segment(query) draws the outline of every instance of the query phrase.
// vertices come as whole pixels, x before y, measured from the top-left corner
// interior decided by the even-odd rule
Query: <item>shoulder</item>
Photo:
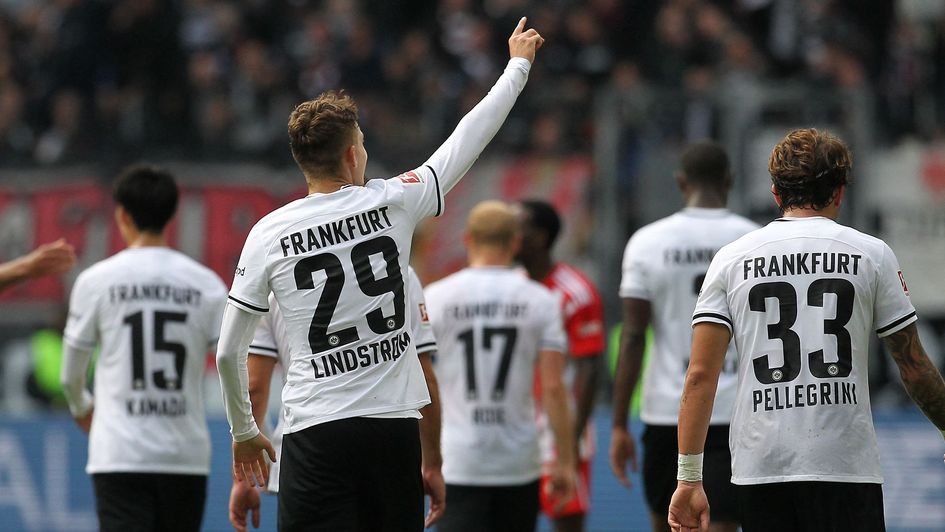
[[[188,270],[188,274],[192,276],[195,284],[209,291],[225,294],[227,291],[226,285],[219,275],[208,267],[178,250],[171,250],[179,263]]]
[[[90,266],[78,274],[74,283],[73,289],[95,288],[100,285],[114,278],[115,274],[126,271],[126,267],[122,264],[121,251],[119,253],[95,263]]]
[[[651,245],[652,243],[661,241],[669,234],[673,234],[682,223],[681,217],[676,213],[645,225],[634,232],[630,239],[630,243],[636,245]]]
[[[734,227],[740,229],[747,233],[763,227],[761,225],[748,218],[731,212],[728,221]]]
[[[552,274],[554,285],[567,294],[570,299],[580,303],[590,303],[597,299],[599,295],[597,288],[587,275],[576,267],[566,263],[558,263]]]

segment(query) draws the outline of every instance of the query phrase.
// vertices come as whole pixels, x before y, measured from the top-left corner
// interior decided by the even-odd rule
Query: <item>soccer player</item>
[[[0,292],[14,285],[33,278],[49,275],[59,275],[67,272],[75,266],[76,258],[74,248],[62,238],[54,242],[41,245],[29,253],[4,263],[0,264]]]
[[[114,188],[115,220],[128,248],[80,273],[73,288],[64,339],[62,381],[64,394],[78,426],[90,435],[87,472],[92,475],[100,530],[125,532],[129,530],[194,531],[200,530],[210,463],[210,444],[204,409],[203,376],[207,354],[217,339],[226,298],[226,286],[215,273],[167,245],[166,227],[177,209],[178,189],[170,173],[152,166],[131,166],[120,175]],[[94,379],[94,401],[84,385],[91,356],[96,345],[100,346]]]
[[[719,248],[759,227],[754,223],[725,209],[731,182],[729,160],[723,148],[714,142],[700,142],[684,150],[676,178],[685,206],[681,211],[639,229],[630,240],[625,249],[620,294],[623,306],[623,321],[620,352],[615,379],[610,457],[612,471],[625,486],[630,486],[626,473],[627,462],[635,463],[635,441],[628,428],[628,410],[632,392],[636,386],[643,358],[646,330],[652,324],[655,334],[649,362],[643,381],[643,402],[641,417],[644,423],[643,486],[654,532],[669,530],[665,519],[676,484],[676,450],[679,403],[688,363],[691,334],[691,318],[701,284],[711,260]],[[728,436],[735,391],[735,354],[733,344],[727,352],[712,414],[705,448],[706,490],[713,507],[713,530],[734,532],[737,528],[737,501],[734,487],[730,484],[731,466]]]
[[[552,520],[558,532],[576,532],[583,530],[585,517],[589,509],[591,464],[595,447],[593,427],[589,423],[593,409],[600,369],[601,355],[605,347],[602,303],[596,287],[582,272],[567,264],[552,260],[551,251],[561,230],[561,220],[553,206],[541,200],[521,201],[522,243],[517,258],[532,280],[539,282],[559,296],[568,343],[565,382],[570,394],[572,408],[575,412],[575,440],[578,445],[578,481],[573,497],[567,501],[555,500],[548,489],[540,490],[542,511]],[[544,410],[539,411],[541,452],[543,465],[542,485],[546,486],[552,478],[548,473],[554,461],[554,439]]]
[[[422,472],[424,488],[430,499],[430,507],[424,526],[429,527],[436,523],[445,508],[445,485],[441,470],[442,458],[440,451],[440,413],[438,388],[432,362],[436,345],[423,297],[423,288],[413,268],[408,266],[411,330],[417,340],[417,349],[432,402],[419,410],[423,416],[420,422],[422,457]],[[270,295],[270,312],[260,321],[249,349],[248,367],[249,389],[254,418],[259,426],[263,426],[268,406],[269,390],[275,365],[280,367],[284,384],[289,351],[284,320],[275,299]],[[247,514],[251,512],[253,525],[258,528],[260,520],[260,495],[255,486],[234,480],[230,495],[229,512],[230,522],[238,532],[245,532],[247,528]],[[278,494],[278,472],[284,417],[281,412],[271,440],[276,452],[277,460],[271,467],[267,489],[269,493]]]
[[[533,387],[536,369],[541,378],[542,400],[559,452],[550,472],[551,480],[547,487],[564,502],[573,496],[576,457],[573,427],[562,377],[566,342],[558,299],[549,290],[510,267],[522,237],[515,209],[497,200],[479,203],[469,214],[464,240],[470,266],[427,287],[426,298],[430,317],[440,349],[435,366],[437,377],[442,386],[443,435],[443,470],[450,502],[437,529],[443,532],[468,531],[526,531],[535,529],[539,506],[539,480],[541,469]]]
[[[813,129],[794,130],[773,148],[769,163],[773,195],[784,216],[720,249],[710,265],[694,313],[691,359],[680,406],[679,429],[679,483],[670,505],[668,521],[674,530],[706,530],[710,511],[702,481],[703,448],[719,375],[730,338],[734,336],[738,354],[737,387],[731,430],[733,482],[738,485],[744,531],[884,531],[881,469],[871,417],[868,384],[868,343],[873,330],[884,340],[900,370],[905,388],[937,428],[945,431],[945,383],[921,346],[915,324],[916,314],[894,253],[883,241],[837,223],[853,162],[845,144],[833,135]]]
[[[498,130],[526,82],[528,71],[543,38],[533,29],[526,31],[523,17],[509,39],[511,60],[489,94],[462,119],[450,137],[423,165],[391,179],[363,180],[367,157],[353,99],[332,91],[299,105],[291,115],[288,126],[291,150],[308,184],[309,196],[277,209],[259,221],[247,237],[225,311],[217,359],[234,445],[234,476],[264,485],[268,478],[263,450],[274,459],[274,450],[254,422],[247,388],[246,359],[248,347],[260,315],[267,312],[269,294],[273,293],[283,313],[291,353],[283,404],[286,419],[280,468],[279,525],[281,530],[345,530],[357,527],[374,530],[420,530],[423,525],[423,495],[417,410],[430,402],[411,332],[407,328],[406,296],[403,275],[410,252],[412,234],[419,220],[442,213],[444,195],[455,186]]]

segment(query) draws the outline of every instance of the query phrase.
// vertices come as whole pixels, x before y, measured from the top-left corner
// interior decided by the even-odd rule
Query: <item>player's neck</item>
[[[315,178],[306,176],[308,188],[308,195],[319,193],[322,194],[328,194],[353,184],[342,176],[322,176]]]
[[[554,267],[554,262],[549,254],[544,255],[536,255],[531,257],[527,260],[522,260],[522,265],[526,270],[530,278],[536,281],[540,281],[546,278]]]
[[[136,232],[127,240],[127,247],[130,248],[155,247],[168,247],[167,240],[164,233]]]
[[[782,216],[785,218],[796,218],[819,217],[824,217],[835,221],[838,217],[839,213],[839,208],[831,208],[832,205],[823,209],[795,208],[784,210]]]
[[[480,247],[474,251],[472,249],[468,254],[468,263],[470,268],[489,267],[510,267],[512,263],[512,256],[509,250],[489,247]]]
[[[721,209],[726,207],[727,199],[726,194],[721,192],[695,189],[691,191],[686,200],[684,205],[688,208]]]

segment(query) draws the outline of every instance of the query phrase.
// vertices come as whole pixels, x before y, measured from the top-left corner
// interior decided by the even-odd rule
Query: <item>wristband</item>
[[[678,458],[677,480],[691,482],[701,482],[703,478],[703,453],[692,455],[679,453]]]

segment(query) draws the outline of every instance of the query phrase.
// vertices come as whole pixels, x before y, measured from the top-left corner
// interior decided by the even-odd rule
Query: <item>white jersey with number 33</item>
[[[226,287],[216,274],[183,254],[164,247],[142,247],[127,249],[90,267],[78,277],[72,291],[68,320],[64,335],[66,342],[79,349],[91,349],[100,346],[94,377],[94,413],[90,435],[87,471],[91,473],[122,472],[208,474],[210,449],[203,399],[203,379],[207,352],[215,346],[226,296]]]
[[[443,475],[448,483],[468,485],[511,485],[527,483],[538,478],[540,474],[537,420],[533,389],[539,350],[565,351],[566,346],[559,301],[548,289],[511,268],[497,267],[478,267],[465,269],[428,286],[425,293],[430,318],[439,347],[435,367],[442,403],[443,428],[442,435]]]
[[[721,249],[710,266],[693,317],[693,323],[714,322],[732,329],[739,357],[737,398],[730,436],[733,458],[733,483],[754,484],[790,481],[883,482],[871,415],[868,382],[868,343],[874,331],[882,337],[900,330],[917,319],[894,253],[884,242],[823,217],[781,218]]]

